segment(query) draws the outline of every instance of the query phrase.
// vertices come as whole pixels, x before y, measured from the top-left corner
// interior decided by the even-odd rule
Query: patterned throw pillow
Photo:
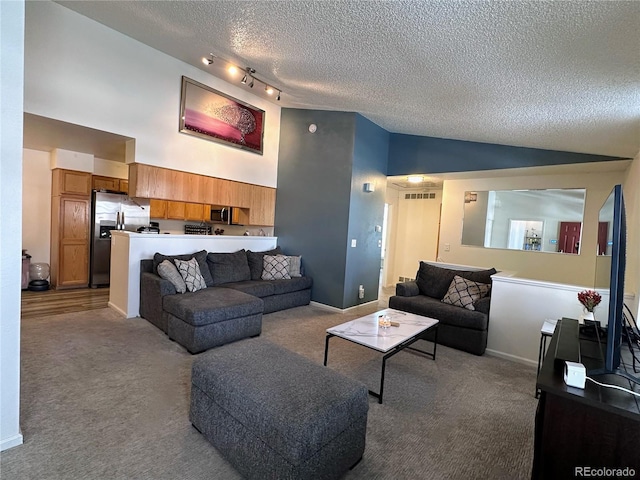
[[[449,304],[466,308],[470,310],[475,310],[473,303],[483,297],[487,295],[491,287],[490,285],[469,280],[456,275],[451,283],[447,292],[443,299],[441,301]]]
[[[168,260],[164,260],[158,265],[157,270],[160,277],[169,281],[172,283],[178,293],[185,293],[187,288],[185,283],[181,275],[178,271],[175,265]]]
[[[284,255],[264,255],[263,260],[263,266],[262,279],[265,280],[290,279],[291,277],[289,270],[290,265],[289,258]]]
[[[184,281],[189,292],[194,292],[206,288],[206,283],[201,273],[199,265],[195,257],[187,261],[176,259],[174,261],[178,270]]]

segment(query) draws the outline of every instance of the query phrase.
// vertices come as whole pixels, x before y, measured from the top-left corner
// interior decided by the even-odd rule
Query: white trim
[[[126,318],[136,318],[135,316],[129,317],[128,316],[126,312],[113,303],[114,302],[109,301],[107,306],[111,308],[121,315]]]
[[[354,309],[360,308],[360,307],[378,303],[378,299],[372,301],[354,306],[344,309],[340,309],[340,308],[313,301],[310,302],[310,305],[326,310],[338,313],[347,313]]]
[[[518,363],[538,368],[537,367],[537,361],[536,361],[518,356],[509,354],[495,350],[490,349],[486,349],[485,352],[490,356],[504,359]]]
[[[0,443],[0,451],[4,451],[19,445],[23,445],[23,435],[19,433],[19,434],[13,436],[3,440]]]

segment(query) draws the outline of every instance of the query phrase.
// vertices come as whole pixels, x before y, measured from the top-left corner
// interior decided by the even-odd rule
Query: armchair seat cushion
[[[456,306],[441,302],[440,300],[422,295],[413,297],[407,297],[395,296],[390,299],[390,307],[396,309],[419,315],[425,316],[437,319],[442,323],[457,327],[466,328],[474,330],[488,330],[488,316],[481,312],[468,310],[462,307]]]

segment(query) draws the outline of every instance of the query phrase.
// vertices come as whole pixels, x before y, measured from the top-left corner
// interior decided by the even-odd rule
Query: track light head
[[[280,101],[281,97],[281,93],[279,90],[278,93],[276,100],[279,101]]]
[[[247,80],[248,80],[247,74],[245,74],[242,79],[241,82],[241,84],[245,85],[247,84]]]
[[[209,57],[203,57],[202,59],[202,63],[208,66],[209,65],[213,64],[214,60],[214,55],[210,53]]]
[[[254,79],[255,78],[251,77],[251,82],[249,83],[249,87],[252,88],[254,87]]]
[[[272,95],[274,91],[273,88],[267,85],[265,85],[265,92],[270,95]]]

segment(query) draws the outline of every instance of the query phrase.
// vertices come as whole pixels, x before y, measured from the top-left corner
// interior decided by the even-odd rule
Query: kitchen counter
[[[123,231],[112,231],[111,246],[111,262],[109,306],[128,318],[139,317],[140,285],[140,260],[152,258],[156,252],[168,255],[184,254],[204,250],[210,252],[231,253],[243,249],[255,251],[265,251],[277,247],[277,237],[214,235],[158,234]]]

